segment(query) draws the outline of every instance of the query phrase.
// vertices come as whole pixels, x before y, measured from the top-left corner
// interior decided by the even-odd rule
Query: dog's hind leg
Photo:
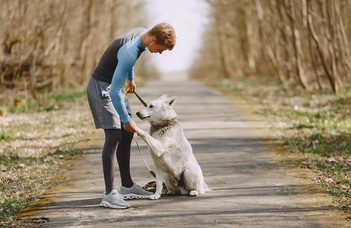
[[[198,170],[196,170],[186,169],[184,172],[184,179],[185,189],[189,190],[188,191],[189,196],[197,196],[205,193],[203,186],[203,182],[204,182],[202,175],[199,175],[199,174]]]

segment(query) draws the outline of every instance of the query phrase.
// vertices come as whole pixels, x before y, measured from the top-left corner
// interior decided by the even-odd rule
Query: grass
[[[349,89],[345,89],[341,94],[337,95],[330,92],[310,91],[304,91],[297,86],[290,86],[287,91],[280,85],[278,81],[267,78],[251,77],[234,77],[236,78],[211,81],[209,83],[221,89],[247,99],[256,104],[256,112],[261,115],[264,115],[274,130],[278,138],[282,143],[288,153],[297,153],[303,155],[304,159],[300,160],[300,166],[312,169],[316,175],[314,179],[327,191],[334,196],[334,201],[336,206],[346,212],[351,214],[351,120],[351,93]]]
[[[58,91],[54,93],[50,93],[42,94],[35,98],[25,98],[21,97],[17,98],[15,103],[7,105],[10,113],[23,113],[44,112],[48,112],[52,111],[57,110],[63,107],[66,102],[73,102],[81,98],[86,96],[86,92],[85,88],[70,88],[62,91]]]
[[[52,99],[56,101],[54,102],[60,102],[75,101],[75,100],[86,96],[86,92],[85,89],[78,89],[80,90],[72,89],[74,90],[70,90],[67,92],[54,95],[51,96]]]
[[[329,135],[318,133],[314,133],[308,136],[285,139],[284,145],[291,151],[297,151],[304,154],[310,165],[310,168],[318,172],[320,174],[316,179],[327,191],[335,197],[335,204],[344,211],[350,213],[351,211],[351,162],[351,149],[350,134],[346,133],[342,133],[337,135]]]
[[[17,213],[23,208],[27,206],[32,202],[39,199],[40,195],[50,188],[63,181],[60,179],[53,181],[55,176],[58,176],[62,174],[62,169],[66,167],[69,159],[73,158],[81,153],[75,150],[69,150],[65,151],[59,150],[56,152],[40,157],[21,157],[14,153],[4,153],[0,155],[1,167],[3,170],[1,177],[0,189],[2,193],[0,198],[4,199],[0,201],[0,226],[8,224],[6,222],[14,220]]]
[[[26,107],[21,106],[15,107],[11,107],[12,113],[6,116],[0,118],[0,227],[15,227],[19,226],[23,227],[33,225],[31,224],[21,224],[21,221],[16,221],[16,214],[23,208],[40,198],[42,194],[58,184],[65,181],[63,173],[70,165],[70,160],[78,157],[82,153],[74,149],[74,145],[83,140],[86,133],[93,128],[91,115],[88,111],[85,90],[68,90],[63,94],[54,94],[48,95],[43,99],[33,99],[25,103]]]
[[[0,205],[0,222],[9,220],[13,218],[17,212],[23,208],[28,205],[28,200],[24,199],[19,199],[21,200],[6,200],[2,203]],[[1,226],[1,222],[0,224]]]
[[[14,138],[13,133],[12,131],[8,130],[0,130],[0,142],[3,141],[8,141]]]

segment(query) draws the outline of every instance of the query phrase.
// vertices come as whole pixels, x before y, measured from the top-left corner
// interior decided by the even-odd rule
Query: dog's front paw
[[[152,194],[149,198],[149,199],[156,200],[160,198],[162,196],[158,194],[154,194],[153,196]]]
[[[138,136],[141,137],[142,136],[144,131],[137,127],[136,126],[135,130]]]
[[[136,127],[135,126],[135,130],[138,135],[142,130],[140,128]]]

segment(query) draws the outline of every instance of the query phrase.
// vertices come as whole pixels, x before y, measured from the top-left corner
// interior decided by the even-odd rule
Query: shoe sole
[[[153,195],[144,195],[128,194],[124,194],[126,195],[122,195],[122,196],[124,200],[139,199],[151,199],[149,198]]]
[[[106,201],[102,201],[100,205],[102,207],[110,208],[115,209],[126,209],[130,207],[128,206],[123,206],[110,204],[110,203]]]

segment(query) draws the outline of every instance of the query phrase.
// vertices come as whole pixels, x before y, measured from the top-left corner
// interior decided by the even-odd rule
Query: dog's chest
[[[154,138],[159,140],[163,140],[164,138],[169,137],[172,133],[171,134],[171,129],[161,128],[163,129],[154,130],[150,130],[150,135]]]
[[[174,133],[179,127],[176,120],[171,120],[173,121],[168,121],[164,123],[151,125],[150,130],[150,132],[149,132],[151,136],[157,139],[162,139],[166,137],[172,137],[172,136]]]

